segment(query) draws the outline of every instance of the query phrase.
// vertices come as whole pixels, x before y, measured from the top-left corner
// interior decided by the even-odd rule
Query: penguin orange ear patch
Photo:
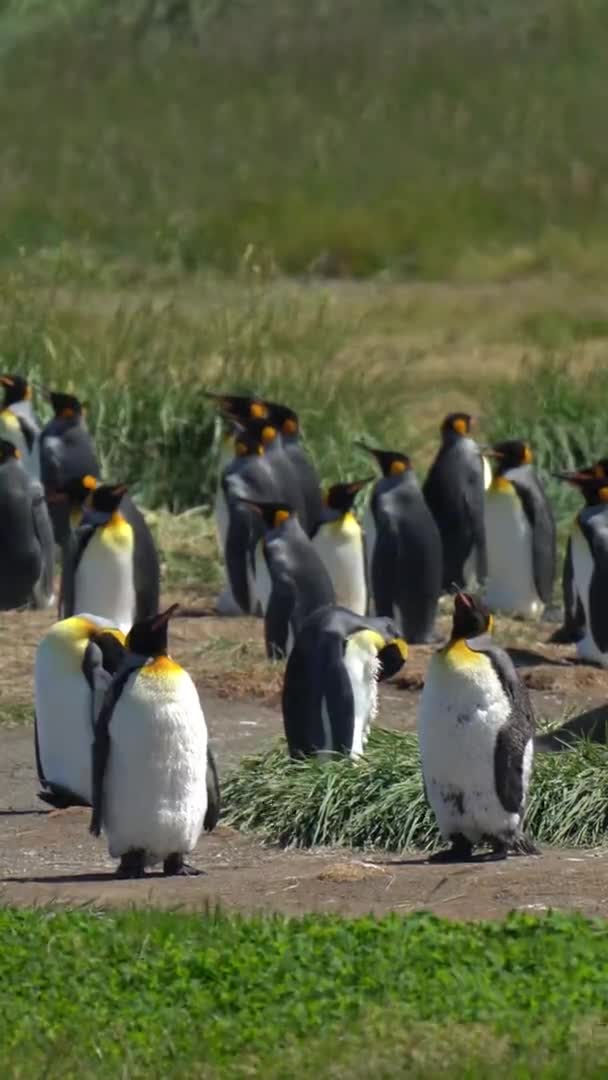
[[[468,424],[464,418],[456,418],[453,422],[453,428],[458,434],[462,435],[466,435],[468,432]]]
[[[289,518],[290,516],[289,512],[285,510],[277,510],[274,516],[274,527],[277,527]]]
[[[14,386],[14,380],[8,376],[2,375],[4,376],[0,376],[0,383],[6,386],[10,386],[10,387]]]
[[[526,445],[524,450],[523,459],[524,464],[530,464],[533,460],[533,455],[532,451],[530,447]]]
[[[402,461],[393,461],[390,466],[389,473],[393,476],[398,475],[406,471],[407,465]]]
[[[89,490],[94,490],[97,486],[97,482],[96,478],[88,474],[83,477],[81,482],[83,487]]]

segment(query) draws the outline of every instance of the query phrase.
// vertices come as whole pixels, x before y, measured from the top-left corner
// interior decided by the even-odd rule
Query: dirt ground
[[[49,812],[37,798],[31,721],[32,665],[36,644],[53,618],[51,614],[26,613],[1,616],[0,647],[3,659],[0,698],[0,902],[25,905],[53,903],[105,905],[139,904],[196,910],[218,902],[231,909],[299,914],[310,910],[351,914],[425,909],[452,918],[499,918],[514,908],[535,912],[550,907],[608,916],[608,851],[561,851],[546,849],[540,857],[518,857],[503,863],[474,863],[449,867],[428,865],[422,856],[336,850],[284,851],[263,845],[224,826],[202,839],[192,862],[206,873],[198,878],[171,880],[151,872],[144,881],[117,882],[103,842],[88,835],[88,810]],[[186,609],[198,613],[175,621],[171,633],[172,653],[195,677],[202,697],[213,746],[222,775],[245,754],[260,750],[282,732],[279,698],[281,671],[262,660],[260,624],[248,619],[221,620],[211,616],[208,600],[186,598]],[[512,654],[530,688],[539,717],[556,725],[573,716],[602,717],[608,694],[608,672],[571,664],[572,648],[545,645],[553,626],[544,624],[534,628],[503,622],[499,629],[501,642],[512,645]],[[429,648],[414,648],[400,676],[382,687],[379,723],[402,730],[413,729]]]

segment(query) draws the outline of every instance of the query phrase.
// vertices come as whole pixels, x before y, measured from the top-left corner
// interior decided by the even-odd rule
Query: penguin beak
[[[122,498],[128,491],[128,486],[124,483],[122,484],[114,485],[111,489],[112,493],[117,497]]]
[[[496,450],[490,446],[483,446],[479,448],[481,454],[485,457],[499,460],[504,458],[505,454],[501,451]]]
[[[158,630],[168,623],[171,618],[176,614],[180,607],[180,603],[175,603],[163,612],[157,615],[152,624],[151,628],[154,632]]]
[[[468,594],[462,591],[458,591],[454,597],[454,607],[456,611],[459,608],[464,608],[470,610],[474,607],[473,598]]]
[[[586,470],[553,472],[551,475],[556,478],[576,485],[583,484],[590,480],[594,479],[592,471],[584,469]]]
[[[348,493],[354,496],[360,491],[368,484],[374,480],[375,480],[375,476],[370,476],[358,481],[347,484]]]
[[[5,386],[10,387],[14,386],[14,380],[8,376],[2,375],[0,378],[0,383]]]

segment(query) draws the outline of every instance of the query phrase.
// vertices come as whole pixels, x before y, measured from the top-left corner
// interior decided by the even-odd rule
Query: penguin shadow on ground
[[[566,658],[557,658],[551,657],[531,649],[513,646],[505,649],[516,668],[523,667],[547,666],[563,668],[569,668],[573,666],[574,661]]]
[[[5,809],[0,809],[0,818],[8,818],[24,816],[25,817],[33,817],[48,816],[48,811],[40,809],[19,809],[7,808]]]
[[[119,878],[113,868],[104,871],[43,875],[8,876],[0,878],[0,884],[24,884],[60,885],[98,883],[113,883],[131,886],[136,882],[144,886],[153,882],[165,881],[169,883],[184,880],[183,876],[179,877],[164,875],[162,870],[149,870],[140,878]],[[197,867],[197,874],[190,877],[186,880],[198,881],[207,879],[207,872]]]
[[[557,753],[569,750],[581,739],[598,744],[608,745],[608,705],[601,705],[592,708],[574,717],[555,730],[539,734],[535,738],[534,742],[536,751]]]

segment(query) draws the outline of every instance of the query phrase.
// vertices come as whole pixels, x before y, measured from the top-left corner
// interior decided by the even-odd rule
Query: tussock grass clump
[[[271,842],[293,846],[333,845],[396,851],[415,849],[428,852],[440,844],[434,817],[424,798],[417,738],[414,734],[398,733],[379,728],[372,732],[365,758],[356,764],[341,758],[323,764],[315,760],[290,761],[282,744],[261,755],[245,759],[238,770],[226,779],[222,791],[229,824],[247,831],[255,831]],[[573,846],[593,846],[604,841],[608,828],[608,748],[582,741],[570,753],[537,756],[526,823],[537,842]]]

